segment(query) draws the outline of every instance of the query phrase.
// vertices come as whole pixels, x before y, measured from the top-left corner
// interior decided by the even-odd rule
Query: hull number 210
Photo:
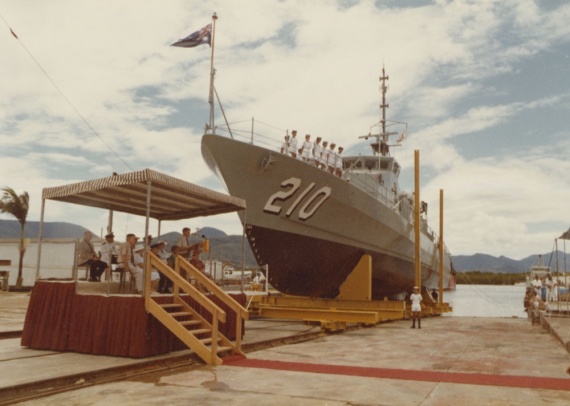
[[[306,220],[313,216],[324,202],[331,195],[331,188],[327,186],[322,187],[314,192],[305,200],[315,186],[314,182],[310,183],[296,198],[291,204],[289,200],[294,198],[301,186],[301,180],[293,177],[286,180],[281,183],[281,188],[286,188],[290,187],[290,189],[276,192],[270,196],[264,207],[264,211],[278,215],[286,208],[285,216],[290,217],[294,210],[304,201],[303,205],[300,208],[298,216],[300,220]],[[279,202],[283,202],[280,206]]]

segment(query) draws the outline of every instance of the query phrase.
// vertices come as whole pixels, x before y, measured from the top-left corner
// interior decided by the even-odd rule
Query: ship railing
[[[398,205],[395,205],[395,194],[382,185],[378,183],[376,175],[369,174],[355,171],[349,169],[343,171],[343,178],[373,197],[378,200],[382,200],[386,205],[396,210]]]

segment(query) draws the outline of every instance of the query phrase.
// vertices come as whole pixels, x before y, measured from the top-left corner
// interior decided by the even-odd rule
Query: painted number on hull
[[[281,187],[290,189],[283,191],[279,191],[270,196],[264,207],[264,211],[275,214],[280,214],[284,207],[277,205],[278,201],[286,202],[294,196],[301,186],[301,180],[297,178],[289,178],[281,183]],[[331,194],[331,187],[325,186],[313,192],[299,210],[299,219],[306,220],[315,214],[315,213]],[[304,189],[287,210],[285,214],[288,218],[293,212],[309,194],[315,186],[314,181]]]

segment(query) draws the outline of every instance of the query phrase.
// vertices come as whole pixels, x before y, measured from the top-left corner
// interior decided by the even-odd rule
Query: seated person
[[[78,247],[78,256],[79,266],[84,266],[88,265],[90,268],[90,276],[89,281],[94,282],[100,281],[100,277],[107,267],[107,263],[100,260],[94,249],[93,243],[91,242],[93,235],[90,231],[85,231],[83,240],[80,243]]]
[[[253,282],[252,286],[252,290],[261,290],[265,287],[266,279],[262,272],[258,271],[252,282]]]
[[[135,279],[135,283],[136,293],[140,293],[143,289],[144,277],[144,254],[145,246],[141,243],[136,245],[133,251],[134,265],[134,269],[131,269],[131,273]],[[159,275],[157,271],[151,271],[151,290],[155,290],[157,285],[158,285]]]
[[[161,273],[160,274],[160,278],[158,288],[158,293],[172,293],[173,289],[173,282],[168,278]],[[177,245],[173,245],[171,249],[171,255],[167,258],[166,262],[168,266],[174,270],[176,262],[176,256],[178,255],[178,251],[179,247]]]

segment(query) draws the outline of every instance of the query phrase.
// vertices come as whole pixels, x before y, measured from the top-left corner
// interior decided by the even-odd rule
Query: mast
[[[215,74],[214,63],[215,34],[215,25],[218,17],[214,11],[212,18],[212,27],[211,50],[211,59],[210,82],[209,97],[210,111],[210,115],[208,129],[211,133],[215,133],[214,122],[214,78]]]
[[[379,79],[381,83],[380,89],[382,94],[382,103],[380,106],[382,114],[381,125],[381,133],[382,141],[387,142],[388,140],[388,135],[386,131],[386,109],[390,106],[386,102],[386,96],[387,88],[386,81],[389,80],[389,76],[386,75],[384,65],[382,71],[382,75]]]

